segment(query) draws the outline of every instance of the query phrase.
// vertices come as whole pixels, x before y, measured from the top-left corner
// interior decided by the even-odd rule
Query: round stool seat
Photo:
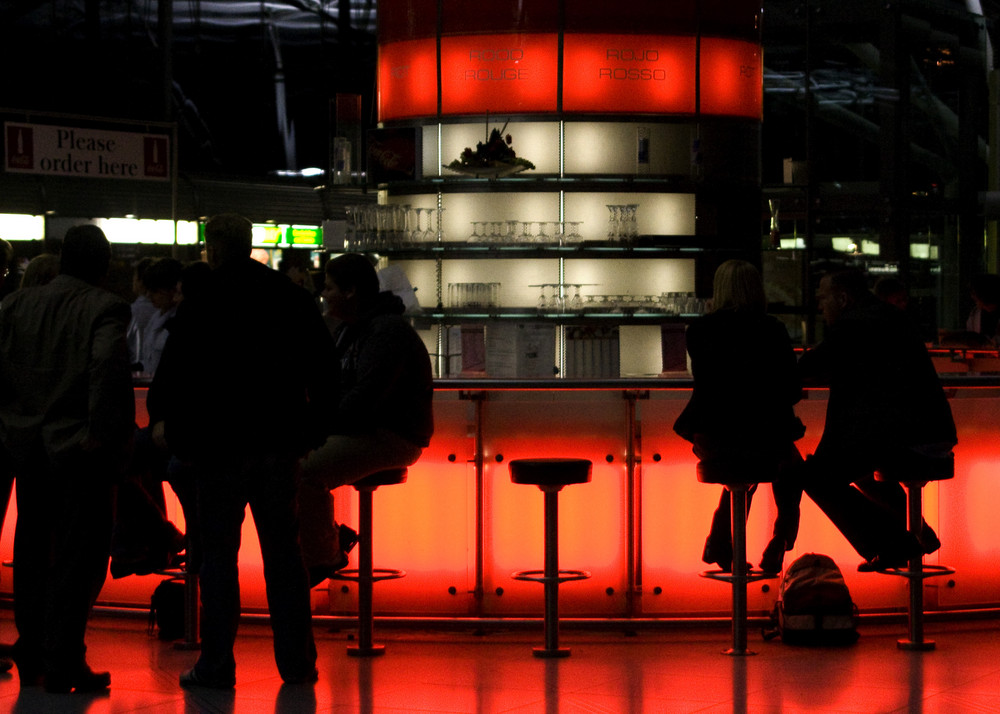
[[[352,485],[355,489],[360,490],[364,488],[374,488],[405,483],[407,479],[407,468],[394,468],[376,472],[354,482]]]
[[[876,479],[882,481],[893,481],[901,483],[923,483],[934,481],[948,480],[954,477],[954,453],[942,455],[929,456],[912,453],[908,453],[894,463],[880,467],[875,473]]]
[[[699,482],[727,486],[735,486],[772,482],[778,468],[777,461],[765,463],[750,461],[718,460],[703,460],[697,464],[697,475]]]
[[[512,482],[518,484],[544,486],[560,486],[591,482],[592,461],[584,459],[562,458],[513,459],[509,464]]]

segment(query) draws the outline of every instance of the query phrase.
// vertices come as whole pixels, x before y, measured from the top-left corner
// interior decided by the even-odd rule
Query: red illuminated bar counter
[[[508,462],[522,457],[567,456],[593,461],[593,481],[560,492],[560,566],[591,571],[592,579],[566,584],[560,591],[561,617],[600,625],[627,622],[640,626],[684,620],[729,617],[730,589],[697,576],[705,567],[699,556],[720,491],[697,481],[691,446],[673,433],[671,426],[690,396],[689,379],[654,378],[593,381],[565,380],[439,380],[435,395],[436,435],[404,484],[380,489],[375,493],[374,550],[376,567],[404,568],[407,577],[375,585],[374,604],[376,616],[430,624],[539,619],[544,605],[540,587],[511,578],[513,571],[541,567],[543,556],[542,499],[534,488],[511,484]],[[1000,411],[1000,375],[944,374],[944,380],[958,427],[955,479],[925,487],[924,514],[942,538],[942,549],[925,560],[955,567],[955,575],[925,581],[925,610],[945,616],[1000,609],[1000,539],[996,527],[996,476],[1000,463],[996,418]],[[854,571],[861,559],[808,498],[803,498],[800,537],[785,563],[806,552],[826,553],[838,561],[861,613],[904,613],[907,599],[904,579]],[[259,549],[248,512],[240,560],[242,603],[247,614],[267,611]],[[100,605],[145,608],[160,576],[109,579],[99,599]],[[357,613],[356,585],[333,582],[313,591],[314,614],[350,621]],[[748,552],[755,561],[769,538],[775,509],[767,487],[761,487],[748,522]],[[821,436],[827,392],[812,388],[796,410],[808,427],[799,448],[810,454]],[[751,584],[748,604],[751,615],[769,613],[777,595],[777,579]],[[349,486],[335,491],[337,520],[357,525],[357,494]],[[11,560],[15,512],[12,504],[0,548],[0,559]],[[183,526],[179,505],[169,497],[171,519]],[[135,390],[140,414],[144,413],[145,389]],[[4,578],[2,592],[10,595],[10,576]]]

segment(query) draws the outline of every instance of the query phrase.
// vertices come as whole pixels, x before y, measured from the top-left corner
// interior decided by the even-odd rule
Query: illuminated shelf
[[[638,308],[631,308],[570,312],[540,311],[535,308],[506,308],[502,307],[480,308],[463,307],[457,308],[431,309],[411,316],[419,328],[435,325],[477,324],[499,321],[526,323],[546,323],[562,325],[584,325],[597,327],[618,325],[683,324],[699,316],[695,314],[669,314],[662,312],[645,312]]]
[[[564,245],[500,244],[483,244],[460,242],[448,242],[376,248],[370,247],[358,249],[367,252],[377,253],[400,260],[452,259],[545,258],[651,258],[675,259],[692,258],[706,251],[719,252],[717,246],[691,245],[696,242],[704,244],[704,238],[691,236],[640,236],[635,243],[628,245],[597,241],[585,241],[581,243]]]
[[[494,178],[432,175],[418,181],[395,182],[379,185],[379,189],[387,189],[390,195],[394,196],[437,192],[444,193],[470,193],[499,191],[539,192],[563,191],[568,192],[602,192],[610,190],[619,191],[624,186],[631,190],[647,192],[667,192],[690,193],[696,191],[697,183],[688,176],[658,175],[648,175],[638,176],[630,174],[599,176],[560,176],[553,174],[540,174],[532,172],[529,176],[522,173],[514,176]]]

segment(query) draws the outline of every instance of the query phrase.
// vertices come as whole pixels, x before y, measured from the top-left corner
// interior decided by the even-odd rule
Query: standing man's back
[[[134,404],[125,335],[130,313],[127,302],[96,286],[107,274],[111,247],[98,227],[86,225],[71,228],[65,237],[59,275],[47,285],[11,294],[0,307],[0,437],[18,479],[17,498],[18,513],[14,555],[19,570],[14,584],[15,618],[19,635],[14,654],[22,686],[42,683],[49,691],[94,691],[109,686],[110,674],[92,672],[86,662],[84,636],[88,615],[106,577],[112,522],[112,487],[125,462],[134,422]]]
[[[313,415],[331,395],[332,339],[310,295],[279,273],[251,260],[251,222],[240,216],[228,214],[211,218],[205,230],[208,261],[212,269],[203,293],[181,304],[150,393],[151,410],[164,415],[164,432],[168,446],[181,458],[191,462],[194,473],[203,560],[200,573],[204,614],[201,655],[194,668],[181,675],[181,686],[227,688],[234,686],[236,665],[233,653],[239,614],[238,556],[244,511],[249,503],[260,543],[278,670],[285,682],[312,682],[317,678],[308,586],[298,542],[295,465],[312,441]]]

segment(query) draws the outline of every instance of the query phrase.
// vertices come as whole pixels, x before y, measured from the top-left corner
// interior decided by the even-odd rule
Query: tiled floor
[[[856,646],[839,649],[800,648],[762,640],[754,630],[749,641],[757,656],[736,658],[720,654],[729,644],[729,630],[723,626],[648,630],[629,637],[619,632],[563,630],[561,643],[572,647],[572,656],[563,660],[534,659],[530,647],[540,643],[541,631],[497,631],[479,635],[468,632],[376,629],[376,640],[388,645],[384,657],[360,660],[345,655],[350,631],[331,632],[325,623],[317,623],[320,678],[315,686],[283,686],[274,667],[268,626],[257,623],[243,624],[237,647],[238,683],[234,692],[187,692],[177,685],[178,674],[193,663],[197,655],[149,637],[142,619],[101,616],[93,622],[88,639],[91,665],[112,670],[112,691],[103,696],[47,695],[38,688],[19,689],[16,673],[0,675],[0,712],[141,712],[145,713],[258,712],[615,712],[750,712],[920,712],[924,714],[959,714],[965,712],[1000,712],[1000,620],[928,623],[927,636],[938,641],[935,652],[914,653],[897,650],[895,641],[905,633],[905,624],[861,623],[862,638]],[[0,613],[0,634],[9,640],[13,631],[9,612]]]

